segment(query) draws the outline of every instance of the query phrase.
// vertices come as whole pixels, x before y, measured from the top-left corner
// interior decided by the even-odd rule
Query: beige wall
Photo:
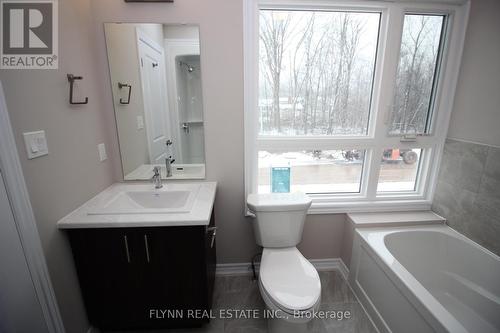
[[[122,174],[108,69],[104,33],[104,22],[126,21],[168,23],[192,23],[200,25],[206,136],[207,180],[218,180],[219,186],[215,211],[220,231],[218,241],[218,263],[247,262],[257,252],[250,221],[243,216],[244,202],[243,163],[243,91],[242,2],[229,0],[203,1],[185,0],[170,4],[127,4],[120,0],[99,1],[85,0],[59,1],[59,35],[60,63],[58,70],[1,70],[0,77],[5,89],[10,116],[49,269],[67,332],[85,332],[88,327],[69,245],[63,233],[56,229],[57,221],[112,183],[122,179]],[[309,216],[300,250],[310,258],[339,257],[344,215],[326,216]],[[50,155],[27,161],[21,133],[40,129],[46,130]],[[89,105],[73,106],[68,105],[68,87],[66,73],[82,75],[85,79],[77,83],[77,98],[89,96]],[[109,159],[102,163],[98,161],[97,143],[106,142]]]
[[[194,39],[199,40],[199,30],[197,26],[181,25],[174,25],[176,26],[168,25],[163,25],[163,35],[165,39]]]
[[[215,212],[220,230],[218,241],[218,263],[247,262],[256,251],[250,220],[244,217],[243,130],[243,74],[242,1],[226,0],[182,0],[171,4],[161,3],[128,4],[121,0],[73,0],[60,2],[60,70],[0,71],[23,168],[31,197],[50,272],[66,327],[68,332],[85,332],[88,324],[84,312],[70,250],[65,237],[56,229],[55,222],[113,182],[121,180],[122,175],[107,63],[103,23],[120,21],[199,24],[200,29],[206,140],[207,179],[219,182]],[[498,81],[500,76],[499,62],[499,35],[491,32],[500,30],[494,15],[499,12],[499,2],[494,0],[480,0],[473,3],[462,68],[449,135],[499,145]],[[308,217],[300,250],[309,258],[349,257],[350,244],[343,242],[344,234],[348,235],[352,232],[344,227],[345,215],[314,215]],[[39,129],[46,130],[50,155],[34,160],[26,160],[21,132]],[[80,96],[89,96],[90,102],[84,106],[68,106],[68,86],[65,73],[72,73],[85,76],[76,89]],[[98,161],[96,144],[106,142],[110,159],[102,163]]]
[[[243,40],[242,1],[222,0],[207,1],[185,0],[169,4],[127,4],[120,0],[111,0],[105,1],[93,0],[93,11],[96,24],[97,51],[99,71],[106,74],[107,70],[103,29],[103,22],[147,22],[176,24],[180,23],[197,24],[200,28],[201,64],[203,80],[204,110],[205,122],[207,179],[219,182],[215,212],[220,232],[218,234],[218,263],[248,262],[258,250],[255,244],[250,220],[244,217],[243,118]],[[339,257],[343,230],[344,215],[315,215],[309,217],[304,232],[303,241],[300,248],[308,258],[324,258]],[[109,113],[112,109],[111,92],[109,88],[109,78],[103,78],[106,108]],[[115,151],[115,158],[120,158]],[[121,173],[118,167],[116,174]]]
[[[479,143],[500,146],[500,30],[500,0],[472,0],[471,7],[461,67],[448,134],[449,138],[471,141]]]
[[[306,224],[304,228],[302,242],[298,247],[302,254],[307,258],[312,259],[333,258],[337,258],[341,257],[343,243],[344,227],[346,219],[345,214],[336,214],[332,215],[309,215]]]
[[[108,149],[113,148],[109,143],[115,141],[114,123],[110,121],[112,108],[102,109],[102,98],[96,83],[103,79],[95,65],[95,52],[89,0],[59,1],[59,70],[1,70],[0,75],[5,91],[8,108],[22,164],[51,278],[67,332],[85,332],[89,326],[84,310],[70,248],[64,234],[56,229],[56,221],[114,182],[113,167],[110,159],[102,163],[98,160],[97,143],[105,142]],[[22,135],[24,131],[45,130],[49,149],[49,155],[33,160],[27,160]],[[78,81],[76,91],[79,99],[85,96],[89,96],[89,105],[70,106],[68,102],[68,85],[66,72],[84,76],[84,81]]]
[[[93,11],[96,23],[97,48],[101,73],[106,71],[104,38],[102,30],[102,22],[133,21],[163,23],[192,23],[200,25],[201,57],[205,116],[207,179],[219,182],[215,212],[220,231],[218,239],[218,262],[234,262],[249,261],[256,249],[250,224],[243,216],[243,82],[242,69],[243,65],[242,50],[242,2],[229,0],[203,1],[192,0],[180,1],[170,4],[127,4],[121,0],[98,1],[93,1]],[[106,96],[106,109],[112,110],[109,85],[105,84],[103,88]]]
[[[242,2],[225,0],[207,2],[188,0],[170,5],[147,4],[139,5],[126,4],[119,0],[101,1],[93,0],[93,7],[96,23],[98,57],[103,55],[102,22],[117,21],[138,21],[164,23],[187,23],[200,25],[206,136],[207,179],[219,181],[218,197],[215,210],[221,232],[218,241],[218,260],[222,263],[247,261],[256,250],[249,220],[243,217],[244,188],[243,179],[243,81]],[[461,73],[449,135],[484,142],[498,142],[499,131],[495,126],[499,124],[498,95],[490,90],[498,86],[499,72],[497,35],[492,35],[490,31],[500,31],[494,16],[498,11],[499,2],[494,0],[478,0],[473,2]],[[352,231],[341,222],[345,220],[345,215],[309,215],[300,249],[310,258],[342,257],[348,263],[350,255],[350,241],[343,242],[343,237],[352,238]],[[110,96],[109,88],[105,87],[104,94]],[[104,66],[104,62],[100,61],[99,65]],[[477,111],[482,115],[477,117]]]
[[[167,23],[191,23],[200,25],[201,50],[205,118],[207,179],[219,182],[215,212],[219,228],[218,239],[218,263],[248,262],[257,251],[250,220],[244,217],[243,122],[243,78],[242,1],[224,0],[201,1],[197,0],[184,0],[169,4],[161,3],[128,4],[121,0],[73,0],[60,2],[59,38],[60,60],[59,70],[4,70],[0,73],[27,183],[51,276],[67,332],[85,332],[88,327],[70,249],[63,233],[57,230],[56,221],[114,182],[122,179],[122,174],[107,60],[103,23],[125,21]],[[314,215],[308,217],[300,249],[308,258],[331,258],[340,256],[345,215]],[[50,155],[27,161],[22,138],[22,131],[46,130]],[[73,106],[68,105],[68,85],[65,73],[81,74],[85,79],[77,84],[77,98],[89,96],[89,105]],[[98,161],[97,143],[106,142],[109,159],[102,163]]]

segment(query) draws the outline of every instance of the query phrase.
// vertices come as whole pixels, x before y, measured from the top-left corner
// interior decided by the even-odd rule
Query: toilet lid
[[[320,296],[321,290],[321,285],[318,273],[312,264],[306,259],[302,255],[294,246],[293,248],[277,249],[264,249],[261,260],[259,277],[266,292],[276,305],[284,310],[294,311],[307,310],[312,308],[317,302]]]

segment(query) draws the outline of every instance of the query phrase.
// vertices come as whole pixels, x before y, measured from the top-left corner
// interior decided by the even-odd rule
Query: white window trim
[[[417,210],[430,209],[437,181],[437,176],[451,113],[460,66],[470,5],[469,1],[458,1],[454,4],[431,3],[370,1],[276,0],[244,0],[243,12],[244,72],[245,184],[245,197],[257,191],[258,150],[266,149],[272,151],[306,149],[367,149],[362,178],[369,181],[362,181],[361,193],[347,194],[313,194],[313,203],[308,214],[341,213],[367,211],[408,210]],[[258,57],[259,27],[258,22],[259,12],[261,8],[276,9],[316,9],[374,11],[382,13],[376,63],[369,131],[366,137],[272,137],[258,136]],[[386,118],[389,112],[393,97],[393,90],[399,57],[403,21],[405,13],[435,13],[448,15],[446,30],[447,35],[442,58],[438,88],[434,102],[437,106],[431,126],[431,134],[418,137],[416,142],[408,143],[401,142],[400,137],[387,136]],[[426,148],[417,179],[416,192],[377,193],[378,174],[380,170],[380,157],[383,151],[381,147]],[[377,110],[381,106],[388,106],[381,110]]]

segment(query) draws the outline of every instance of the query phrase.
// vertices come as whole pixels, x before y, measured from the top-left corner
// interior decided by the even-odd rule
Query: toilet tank
[[[263,247],[270,248],[292,247],[297,245],[301,241],[303,228],[307,211],[311,205],[312,199],[305,194],[301,193],[270,193],[266,194],[250,194],[247,199],[247,205],[251,212],[255,214],[255,218],[252,221],[257,244]]]

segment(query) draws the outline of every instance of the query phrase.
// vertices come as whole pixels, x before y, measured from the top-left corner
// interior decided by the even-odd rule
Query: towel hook
[[[122,97],[121,99],[120,97],[119,103],[124,105],[129,104],[130,104],[131,88],[133,87],[129,84],[118,82],[118,85],[119,89],[126,88],[128,88],[128,96],[126,101],[123,101]]]
[[[81,76],[76,76],[72,74],[67,74],[67,77],[70,84],[69,99],[69,103],[73,105],[78,104],[88,104],[88,97],[85,97],[85,100],[82,102],[77,102],[73,101],[73,91],[74,81],[77,80],[81,80],[84,78]]]

